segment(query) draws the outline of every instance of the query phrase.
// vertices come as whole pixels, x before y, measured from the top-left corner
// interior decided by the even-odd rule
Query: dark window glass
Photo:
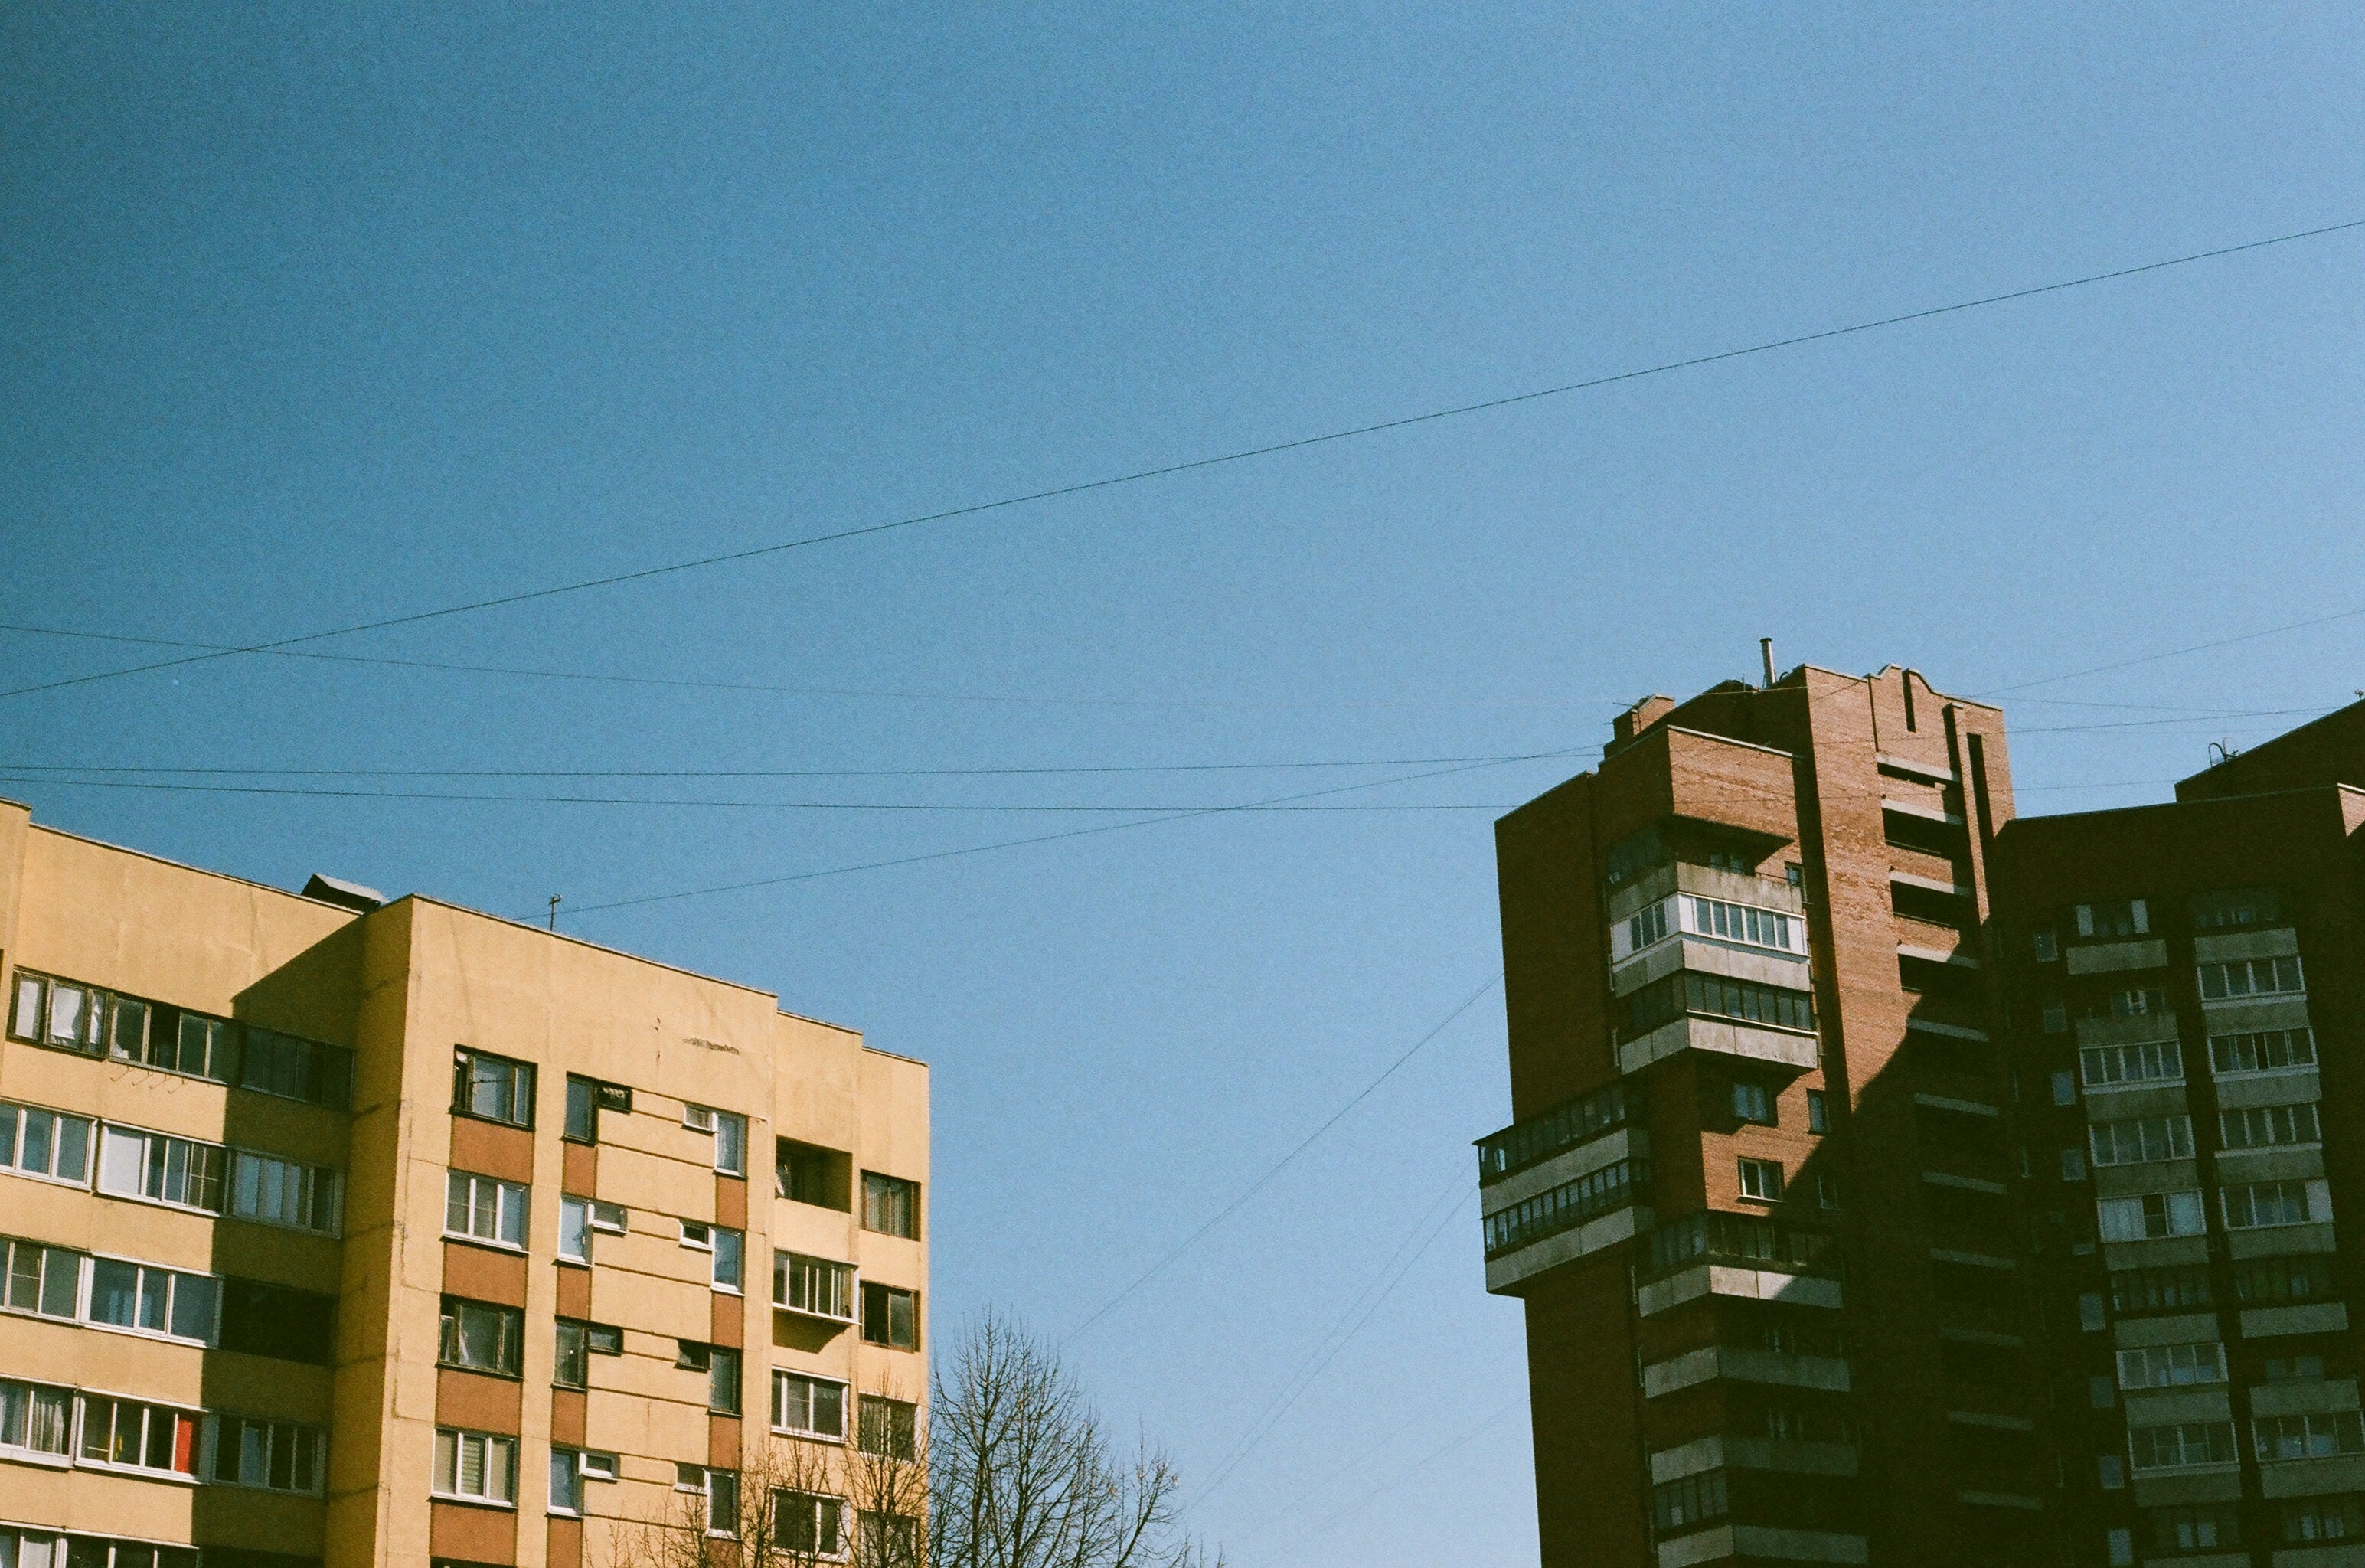
[[[535,1069],[531,1065],[461,1047],[455,1049],[453,1109],[455,1113],[525,1127],[532,1126]]]
[[[443,1302],[440,1358],[445,1364],[508,1375],[517,1375],[520,1369],[522,1315],[514,1308],[447,1297]]]
[[[555,1354],[554,1365],[554,1382],[562,1386],[580,1389],[588,1385],[588,1326],[578,1321],[561,1318],[555,1324]]]
[[[864,1452],[901,1459],[913,1458],[915,1450],[915,1406],[909,1403],[865,1394],[860,1404],[857,1438],[859,1447]]]
[[[919,1184],[895,1177],[866,1171],[863,1176],[863,1200],[862,1225],[867,1230],[916,1240],[919,1233]]]
[[[222,1349],[324,1366],[333,1364],[336,1298],[292,1288],[227,1277],[223,1282],[220,1345]]]
[[[566,1138],[586,1143],[597,1142],[598,1126],[598,1085],[591,1081],[571,1076],[566,1079],[564,1135]]]
[[[718,1348],[712,1350],[709,1367],[710,1387],[710,1409],[722,1414],[739,1415],[741,1407],[741,1355],[737,1350]]]
[[[862,1336],[867,1342],[905,1350],[917,1348],[917,1294],[868,1282],[861,1286]]]

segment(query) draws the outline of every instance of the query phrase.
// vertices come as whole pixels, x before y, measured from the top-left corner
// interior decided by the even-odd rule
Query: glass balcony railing
[[[1559,1105],[1478,1141],[1481,1182],[1483,1187],[1642,1118],[1643,1108],[1640,1094],[1625,1084],[1613,1084],[1605,1089]]]
[[[1491,1260],[1576,1227],[1587,1221],[1636,1204],[1645,1193],[1652,1175],[1648,1159],[1628,1159],[1602,1168],[1485,1216],[1484,1226],[1485,1256]]]

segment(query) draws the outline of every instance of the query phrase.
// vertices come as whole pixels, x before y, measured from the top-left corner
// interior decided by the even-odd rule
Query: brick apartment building
[[[2173,805],[2015,821],[2001,714],[1892,667],[1861,679],[1814,669],[1638,706],[1620,720],[1602,764],[1503,818],[1497,832],[1515,1124],[1479,1144],[1488,1289],[1524,1299],[1544,1566],[1739,1563],[2331,1565],[2365,1562],[2365,1449],[2334,1214],[2352,1212],[2365,1121],[2365,1072],[2337,1067],[2341,1041],[2365,1042],[2357,933],[2365,705],[2346,710],[2184,782]]]
[[[8,984],[0,1102],[0,1568],[283,1568],[432,1564],[612,1568],[678,1556],[661,1543],[768,1532],[795,1556],[897,1555],[914,1513],[865,1515],[847,1478],[909,1451],[924,1382],[927,1070],[838,1028],[782,1013],[774,996],[417,896],[392,901],[319,877],[297,895],[36,826],[26,807],[0,804],[0,955]]]

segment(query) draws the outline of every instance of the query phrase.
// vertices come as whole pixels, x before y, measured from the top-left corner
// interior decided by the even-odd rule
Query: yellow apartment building
[[[895,1560],[919,1521],[915,1491],[856,1484],[904,1463],[925,1386],[928,1079],[925,1065],[867,1047],[856,1032],[783,1013],[773,995],[416,895],[392,900],[320,876],[295,894],[35,825],[28,807],[0,801],[0,955],[8,984],[0,1108],[0,1568],[361,1568],[361,1564],[622,1568],[760,1531],[794,1559]]]

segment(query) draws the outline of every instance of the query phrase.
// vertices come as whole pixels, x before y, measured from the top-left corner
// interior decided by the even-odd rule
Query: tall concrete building
[[[2001,718],[1893,667],[1860,680],[1813,669],[1640,706],[1620,719],[1601,766],[1507,816],[1497,826],[1515,1125],[1480,1142],[1487,1285],[1524,1303],[1544,1565],[1745,1563],[2334,1565],[2365,1563],[2365,1452],[2340,1226],[2365,1204],[2365,703],[2186,779],[2175,804],[2014,821]]]
[[[26,807],[0,804],[0,954],[8,984],[0,1109],[0,1568],[281,1568],[439,1563],[595,1568],[665,1558],[665,1543],[767,1533],[796,1554],[894,1553],[918,1525],[918,1506],[868,1512],[856,1473],[909,1452],[925,1379],[927,1069],[779,1008],[774,996],[415,895],[392,901],[323,877],[294,894],[34,825]]]

